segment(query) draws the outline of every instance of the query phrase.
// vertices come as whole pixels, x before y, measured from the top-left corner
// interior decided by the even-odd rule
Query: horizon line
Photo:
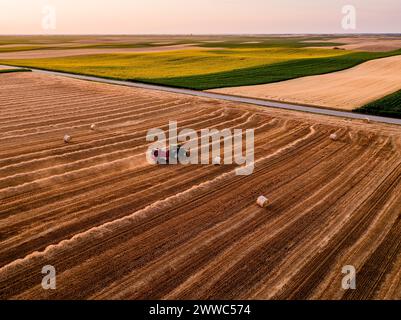
[[[370,32],[348,33],[342,33],[338,32],[326,33],[328,32],[321,33],[309,32],[289,33],[284,33],[63,33],[57,34],[45,33],[7,34],[0,34],[0,36],[239,36],[237,35],[246,36],[263,36],[286,35],[349,35],[347,36],[354,35],[400,35],[401,37],[401,32]]]

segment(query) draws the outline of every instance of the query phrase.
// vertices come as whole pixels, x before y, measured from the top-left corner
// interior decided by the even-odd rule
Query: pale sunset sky
[[[240,33],[244,34],[303,33],[347,33],[341,27],[342,14],[341,10],[344,5],[352,5],[356,8],[357,20],[356,28],[352,33],[401,33],[401,0],[209,0],[0,0],[0,34],[141,34],[231,34]],[[42,22],[44,15],[43,10],[45,6],[55,7],[56,23],[54,30],[44,31]]]

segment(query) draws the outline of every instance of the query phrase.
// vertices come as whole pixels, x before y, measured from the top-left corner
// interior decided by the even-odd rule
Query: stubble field
[[[281,101],[293,103],[311,105],[350,111],[382,98],[401,89],[401,73],[396,70],[401,70],[401,56],[395,56],[369,61],[352,68],[337,72],[321,75],[305,77],[271,84],[226,88],[210,90],[212,92]]]
[[[156,299],[163,298],[186,299],[267,299],[271,298],[298,299],[324,298],[330,299],[401,298],[401,132],[400,127],[270,109],[154,91],[109,85],[31,73],[0,74],[0,297],[4,299],[68,299]],[[146,131],[151,128],[167,128],[168,120],[177,120],[180,128],[255,128],[255,170],[251,176],[235,176],[232,166],[152,166],[146,162]],[[354,265],[357,270],[357,290],[344,291],[341,287],[343,265]],[[57,290],[43,290],[41,269],[44,265],[53,265],[57,271]],[[262,193],[271,200],[267,209],[256,207],[255,200]],[[63,144],[64,133],[72,135],[71,143]],[[338,141],[329,140],[329,135],[336,132]],[[88,129],[93,122],[99,127],[94,131]]]

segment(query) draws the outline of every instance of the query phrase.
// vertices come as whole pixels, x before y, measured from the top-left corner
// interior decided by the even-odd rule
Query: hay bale
[[[363,120],[367,123],[370,123],[372,121],[367,117]]]
[[[334,141],[336,141],[338,139],[337,134],[334,133],[330,135],[330,139]]]
[[[92,124],[90,127],[90,128],[92,131],[96,130],[96,124]]]
[[[69,143],[71,140],[72,139],[70,135],[66,134],[64,136],[64,141],[65,143]]]
[[[266,208],[268,205],[268,199],[264,196],[259,196],[257,200],[257,205],[261,207],[262,208]]]
[[[218,157],[214,157],[212,161],[213,165],[221,165],[222,161],[221,162],[221,157],[217,156]]]

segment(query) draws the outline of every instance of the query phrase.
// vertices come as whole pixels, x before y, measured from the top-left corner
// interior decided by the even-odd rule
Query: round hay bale
[[[268,199],[264,196],[259,196],[257,200],[257,205],[261,207],[262,208],[266,208],[268,205]]]
[[[370,123],[372,121],[367,117],[363,120],[367,123]]]
[[[220,165],[222,161],[221,162],[221,157],[217,157],[219,156],[215,157],[214,157],[212,162],[214,166],[215,165]]]
[[[70,135],[66,134],[64,136],[64,141],[65,143],[69,143],[71,140],[72,139]]]
[[[336,141],[338,139],[337,134],[334,133],[330,135],[330,139],[334,141]]]
[[[92,124],[90,127],[90,128],[92,131],[96,130],[96,124]]]

